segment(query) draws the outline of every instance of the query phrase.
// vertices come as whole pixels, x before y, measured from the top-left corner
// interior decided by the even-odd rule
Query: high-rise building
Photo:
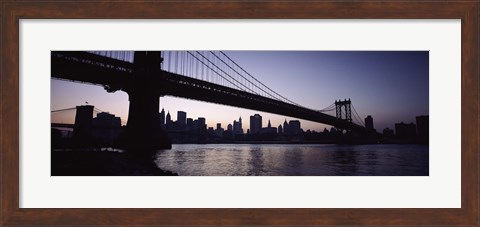
[[[303,130],[301,128],[301,124],[299,120],[290,120],[288,126],[289,124],[289,129],[291,134],[297,135],[303,133]]]
[[[199,117],[198,120],[198,129],[201,131],[205,131],[207,128],[206,123],[206,119],[202,117]]]
[[[289,126],[286,120],[286,118],[283,124],[283,133],[287,135],[290,134]]]
[[[373,118],[370,116],[372,115],[368,115],[365,119],[365,127],[367,130],[371,130],[372,131],[376,129],[374,129]]]
[[[192,130],[194,127],[193,121],[194,122],[192,118],[187,118],[187,130]]]
[[[221,123],[217,123],[215,131],[215,133],[218,137],[222,137],[223,135],[224,130],[221,126]]]
[[[238,124],[239,127],[237,128],[238,134],[243,134],[243,130],[242,121],[241,117],[239,117],[239,123],[238,121],[239,126]]]
[[[281,124],[278,126],[278,134],[282,134],[283,132],[283,128]]]
[[[250,134],[255,134],[259,132],[261,130],[262,126],[262,119],[261,115],[257,114],[250,116]]]
[[[172,130],[173,128],[173,123],[171,119],[171,116],[169,112],[167,112],[166,119],[166,123],[165,123],[167,131],[168,130]]]
[[[162,109],[162,110],[159,114],[160,122],[160,126],[162,129],[165,128],[165,112],[163,108]]]
[[[418,142],[423,143],[428,143],[429,139],[429,117],[428,115],[424,115],[422,116],[417,116],[416,119],[417,131],[417,136]]]
[[[187,126],[186,116],[187,116],[186,112],[182,111],[177,111],[177,126],[179,130],[185,130]]]
[[[90,105],[84,105],[82,106],[76,106],[76,111],[74,127],[73,134],[73,139],[79,141],[83,141],[89,139],[91,136],[92,130],[92,126],[93,114],[94,106]]]
[[[233,127],[232,124],[228,124],[227,129],[227,131],[232,132],[233,131]]]
[[[239,117],[239,121],[234,121],[233,124],[233,132],[235,135],[242,134],[243,134],[242,121],[241,117]]]

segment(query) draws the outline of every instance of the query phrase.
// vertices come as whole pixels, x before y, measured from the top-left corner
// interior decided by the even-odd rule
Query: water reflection
[[[263,152],[259,146],[258,145],[251,148],[253,149],[249,152],[249,156],[248,163],[249,169],[247,174],[248,176],[252,176],[265,175],[264,165]]]
[[[174,159],[177,165],[183,165],[186,161],[185,156],[184,158],[185,151],[181,150],[180,150],[174,153],[174,155],[175,158]]]
[[[362,145],[350,146],[328,145],[258,145],[240,144],[242,145],[215,144],[211,145],[174,145],[171,150],[158,151],[156,157],[156,166],[186,176],[260,176],[264,175],[275,176],[353,176],[357,175],[376,176],[385,176],[402,175],[406,176],[417,175],[428,175],[428,146],[418,145]]]
[[[300,147],[292,147],[285,152],[284,161],[285,164],[284,169],[285,170],[284,175],[302,175],[303,170],[304,166],[303,157],[303,149]]]

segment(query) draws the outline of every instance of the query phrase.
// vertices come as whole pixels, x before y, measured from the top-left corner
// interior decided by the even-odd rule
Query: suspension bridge
[[[77,109],[76,105],[74,107],[52,110],[51,113],[52,117],[55,114],[62,114],[65,119],[58,122],[53,122],[51,123],[51,127],[62,128],[74,128],[74,123],[73,125],[72,120],[73,118],[74,120]],[[110,114],[109,112],[101,110],[101,109],[95,107],[93,110],[94,115],[95,114],[104,113]],[[126,125],[126,120],[125,122],[122,118],[121,121],[121,125]]]
[[[166,140],[159,127],[159,98],[166,95],[244,108],[282,115],[330,125],[339,129],[351,131],[361,134],[368,134],[359,115],[349,100],[340,100],[321,110],[317,110],[305,107],[288,99],[261,82],[248,72],[222,51],[55,51],[51,51],[51,78],[103,86],[107,92],[125,91],[129,96],[130,105],[127,126],[127,133],[131,144],[141,144],[151,147],[163,147],[169,143],[161,142]],[[335,117],[326,113],[335,111]]]

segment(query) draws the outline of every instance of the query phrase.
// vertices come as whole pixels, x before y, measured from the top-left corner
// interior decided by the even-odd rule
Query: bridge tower
[[[341,100],[335,101],[336,111],[336,117],[343,120],[350,122],[352,122],[351,104],[351,100],[350,99],[346,99],[342,101]],[[337,128],[337,130],[339,130],[343,131],[343,129]],[[342,117],[345,116],[345,118]]]
[[[167,149],[171,148],[171,142],[165,132],[161,129],[160,124],[159,105],[161,93],[157,85],[154,86],[153,80],[157,77],[161,76],[160,65],[163,61],[160,51],[135,51],[134,56],[134,74],[133,78],[129,83],[124,90],[129,94],[129,114],[127,124],[127,136],[126,140],[128,148],[152,150],[157,149]]]
[[[82,106],[76,106],[76,111],[74,127],[73,134],[73,140],[76,145],[84,145],[82,146],[89,145],[92,141],[92,126],[93,118],[94,106],[90,105],[84,105]]]

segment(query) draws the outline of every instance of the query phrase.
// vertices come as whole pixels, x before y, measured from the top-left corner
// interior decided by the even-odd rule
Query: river
[[[159,168],[177,173],[181,176],[429,176],[429,145],[399,145],[385,144],[363,145],[307,144],[207,144],[203,145],[195,144],[174,144],[171,150],[161,150],[156,153],[155,162]]]

